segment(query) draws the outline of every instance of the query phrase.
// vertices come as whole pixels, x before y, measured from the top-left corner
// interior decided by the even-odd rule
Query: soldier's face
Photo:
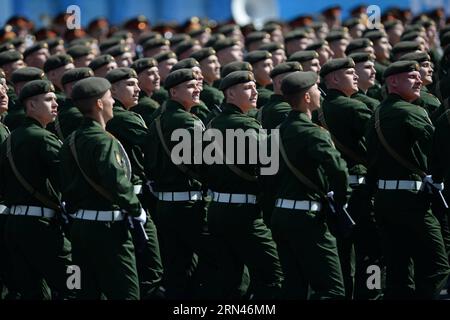
[[[3,80],[5,79],[0,79],[0,114],[2,114],[8,110],[8,105],[9,99],[7,93],[6,86],[6,82]]]
[[[422,83],[420,73],[417,71],[407,72],[391,76],[389,80],[389,86],[390,92],[392,91],[398,94],[406,101],[410,102],[415,100],[420,97],[420,91]]]
[[[392,48],[387,38],[385,36],[374,42],[374,49],[377,60],[388,60],[390,56],[390,53]]]
[[[323,45],[317,52],[319,55],[319,61],[321,66],[334,56],[334,53],[328,45]]]
[[[138,103],[140,89],[138,85],[138,79],[134,78],[119,81],[113,84],[112,89],[112,93],[115,99],[119,100],[123,104],[126,109],[130,108]]]
[[[285,62],[287,58],[285,53],[284,49],[278,49],[273,52],[272,53],[272,57],[273,67],[277,66],[278,64],[283,63]]]
[[[321,68],[319,60],[316,58],[311,60],[310,60],[302,63],[303,71],[309,71],[316,72],[318,75],[321,69]]]
[[[113,110],[114,100],[112,97],[111,91],[109,89],[105,94],[101,99],[101,100],[103,107],[102,111],[105,122],[107,122],[111,119],[113,118]]]
[[[101,67],[94,71],[95,76],[100,77],[105,77],[106,74],[110,71],[114,69],[118,68],[118,66],[116,62],[114,61],[106,65]]]
[[[272,83],[272,79],[270,77],[270,72],[272,71],[273,67],[273,63],[271,58],[269,58],[262,61],[257,62],[254,66],[254,68],[253,72],[256,80],[260,85],[265,86],[271,83]]]
[[[47,76],[50,81],[56,86],[61,89],[62,89],[61,79],[65,71],[70,70],[75,68],[73,63],[70,63],[66,65],[51,71],[49,73]]]
[[[48,50],[47,48],[43,48],[39,50],[31,54],[31,55],[26,58],[26,62],[28,66],[36,67],[42,69],[46,61],[50,55]]]
[[[350,68],[346,69],[343,69],[336,71],[333,75],[336,88],[337,89],[341,91],[348,96],[350,96],[354,93],[358,91],[358,77],[356,73],[354,68]]]
[[[139,73],[138,78],[139,83],[139,87],[143,90],[148,93],[151,93],[155,91],[160,89],[160,79],[159,72],[157,67],[153,67],[145,70]]]
[[[422,82],[424,86],[431,84],[433,81],[433,77],[432,79],[434,69],[432,63],[429,61],[425,61],[420,63],[420,73]]]
[[[204,77],[209,84],[210,82],[210,84],[216,80],[220,79],[220,68],[221,66],[216,55],[212,55],[207,58],[203,59],[200,63],[202,72]]]
[[[350,34],[353,39],[361,38],[363,33],[365,29],[365,26],[363,24],[359,23],[358,24],[351,28],[350,30]]]
[[[116,61],[118,66],[121,67],[130,67],[133,61],[132,60],[132,55],[130,52],[126,52],[121,55],[120,56]]]
[[[388,31],[387,32],[390,44],[393,46],[400,41],[400,38],[404,30],[404,28],[402,24],[398,23],[392,28]]]
[[[88,67],[88,66],[92,61],[95,57],[95,55],[91,53],[91,54],[77,58],[74,63],[76,68],[84,67]]]
[[[356,74],[358,75],[358,87],[364,90],[366,90],[372,86],[374,85],[375,81],[376,72],[374,67],[374,63],[371,61],[367,61],[365,62],[357,63],[355,67]]]
[[[331,42],[330,45],[331,50],[334,52],[334,58],[341,58],[346,57],[345,52],[346,49],[349,43],[349,40],[347,39],[342,39],[340,40]]]
[[[165,81],[165,80],[167,76],[170,72],[172,68],[178,61],[176,58],[170,58],[170,59],[163,61],[162,62],[158,64],[159,73],[161,78],[161,81]]]
[[[56,101],[56,95],[52,91],[48,93],[39,95],[32,98],[27,101],[28,106],[27,109],[27,115],[37,120],[45,127],[50,123],[54,121],[57,115],[57,111],[58,105]]]
[[[182,104],[184,107],[189,109],[200,102],[200,89],[197,80],[191,80],[182,83],[178,85],[171,89],[171,98],[176,101]]]
[[[234,45],[234,46],[227,48],[224,49],[217,52],[217,55],[221,64],[221,65],[225,65],[231,62],[238,61],[243,61],[243,55],[242,48],[238,45]]]
[[[310,110],[312,111],[320,108],[320,99],[321,93],[318,87],[318,83],[314,85],[306,92],[309,94],[310,100],[309,107],[310,105]]]
[[[227,97],[232,98],[229,101],[237,106],[245,113],[254,108],[256,108],[257,104],[258,93],[256,89],[256,84],[254,81],[250,81],[246,83],[241,83],[234,86],[230,88],[229,96]]]
[[[204,77],[202,71],[199,67],[193,67],[192,70],[194,75],[195,75],[200,92],[201,91],[203,90],[203,81]]]
[[[270,36],[270,40],[273,42],[282,43],[284,43],[284,38],[283,33],[281,29],[282,28],[276,28],[275,30],[271,32]]]

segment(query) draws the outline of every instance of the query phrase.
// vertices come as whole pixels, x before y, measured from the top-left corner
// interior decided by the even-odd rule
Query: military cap
[[[412,32],[412,31],[421,32],[425,31],[425,29],[422,25],[418,24],[412,24],[405,26],[404,34],[405,33]]]
[[[284,40],[286,42],[284,43],[291,41],[291,40],[307,38],[307,35],[304,30],[298,29],[296,30],[294,30],[287,33]]]
[[[348,19],[343,22],[343,26],[344,26],[350,29],[361,23],[361,19],[357,17],[353,17]]]
[[[226,39],[225,35],[218,33],[214,34],[212,34],[209,39],[205,44],[204,46],[207,47],[214,47],[215,44],[220,40]]]
[[[403,33],[401,37],[400,36],[400,41],[414,41],[417,37],[422,36],[424,35],[420,32],[414,31],[412,31],[410,32]]]
[[[49,81],[47,80],[32,80],[24,85],[19,95],[19,101],[23,103],[29,98],[39,95],[44,94],[55,91],[54,85]]]
[[[111,87],[111,85],[109,81],[103,78],[97,77],[91,77],[82,79],[76,83],[73,87],[72,94],[72,98],[74,101],[91,98],[103,96]]]
[[[179,61],[172,67],[171,72],[181,69],[190,69],[194,67],[200,67],[200,65],[198,61],[193,58],[187,58]]]
[[[213,47],[216,51],[217,52],[227,48],[232,47],[236,45],[238,45],[238,41],[232,38],[224,38],[226,39],[221,39],[216,42]]]
[[[153,58],[142,58],[133,62],[133,63],[131,66],[136,72],[138,74],[150,68],[156,67],[158,66],[158,62]]]
[[[18,51],[12,50],[8,50],[10,51],[1,52],[0,55],[0,66],[10,63],[12,63],[23,59],[23,58],[22,54]]]
[[[338,70],[343,69],[353,68],[355,67],[355,63],[352,59],[347,57],[348,58],[339,58],[330,60],[324,64],[322,68],[321,67],[320,76],[324,77],[330,73]]]
[[[33,67],[26,67],[15,70],[12,74],[11,77],[11,82],[15,84],[19,83],[20,82],[26,82],[34,80],[41,80],[45,79],[45,74],[41,69]]]
[[[191,39],[190,38],[190,36],[186,34],[182,33],[180,33],[173,35],[170,39],[170,45],[172,46],[176,46],[183,41]]]
[[[270,35],[267,32],[263,31],[254,31],[256,32],[252,32],[246,36],[245,41],[245,45],[247,46],[252,43],[258,41],[260,41],[266,38],[269,38]]]
[[[0,53],[3,52],[11,50],[15,50],[15,49],[14,45],[10,42],[7,42],[0,45]]]
[[[281,90],[283,93],[285,95],[298,93],[300,91],[305,90],[311,87],[318,82],[318,76],[316,72],[305,72],[299,71],[288,75],[282,80],[281,85]]]
[[[313,42],[313,43],[305,48],[305,50],[317,50],[321,48],[325,45],[328,45],[328,42],[325,40],[320,40]]]
[[[162,38],[162,35],[159,33],[154,31],[150,31],[144,33],[139,36],[137,42],[139,45],[143,45],[144,44],[148,41],[152,39],[158,38]]]
[[[174,71],[171,71],[168,75],[164,83],[164,86],[166,90],[167,90],[180,84],[187,81],[194,80],[197,78],[191,69],[182,68]]]
[[[64,45],[64,40],[62,38],[58,37],[54,38],[45,40],[47,44],[49,49],[52,49],[58,46],[59,45]]]
[[[302,71],[303,69],[300,63],[295,61],[290,61],[292,62],[286,62],[278,64],[277,66],[272,69],[270,73],[270,77],[273,78],[277,76],[285,73],[298,71]]]
[[[111,84],[113,84],[119,81],[128,79],[133,78],[137,78],[137,74],[135,70],[131,68],[125,67],[121,67],[112,70],[107,73],[105,77]]]
[[[278,23],[272,22],[268,22],[270,23],[266,23],[262,29],[262,31],[264,31],[268,33],[271,33],[276,30],[282,28],[280,24]]]
[[[23,55],[24,55],[24,59],[25,58],[31,54],[39,50],[44,48],[48,49],[48,45],[46,42],[42,41],[41,41],[26,49]]]
[[[90,68],[95,71],[96,70],[112,62],[115,62],[115,58],[112,55],[106,54],[102,55],[101,55],[95,58],[90,62],[89,67]]]
[[[173,52],[171,51],[167,51],[158,54],[153,57],[159,63],[173,58],[177,59],[177,55]]]
[[[349,55],[349,57],[356,63],[354,64],[368,61],[375,61],[375,57],[373,54],[366,52],[356,52]]]
[[[268,51],[272,53],[277,50],[281,49],[284,50],[285,48],[285,47],[282,43],[274,42],[269,42],[271,43],[266,43],[261,45],[258,49],[259,50],[264,50]]]
[[[169,46],[170,45],[170,41],[164,38],[160,37],[158,38],[153,38],[146,41],[143,45],[144,50],[148,50],[160,47],[165,45]]]
[[[201,26],[200,28],[192,30],[189,32],[189,36],[194,37],[196,37],[200,35],[205,32],[210,32],[211,30],[211,28],[206,26]]]
[[[47,73],[52,70],[65,66],[68,64],[73,63],[73,59],[70,55],[64,54],[58,54],[49,57],[44,64],[44,71]]]
[[[142,30],[148,27],[149,23],[148,19],[143,15],[139,15],[126,21],[123,26],[124,26],[125,29],[132,30]]]
[[[222,67],[221,72],[221,78],[223,78],[232,72],[237,71],[253,71],[253,67],[252,66],[249,62],[241,61],[234,61],[229,63]]]
[[[398,60],[401,61],[407,60],[411,61],[415,61],[419,63],[427,61],[431,61],[431,59],[427,52],[412,52],[404,55]]]
[[[385,31],[388,31],[393,28],[397,25],[402,23],[401,21],[397,19],[392,19],[394,20],[390,20],[383,23]]]
[[[365,33],[364,33],[363,37],[371,40],[372,42],[381,39],[382,37],[386,37],[386,34],[383,32],[379,30],[372,30]]]
[[[22,37],[16,37],[14,38],[9,40],[9,42],[13,44],[16,48],[19,46],[23,45],[25,43],[25,39]]]
[[[446,32],[446,33],[442,35],[441,40],[440,38],[441,47],[443,47],[447,46],[450,42],[450,32]]]
[[[327,36],[326,35],[326,39],[329,43],[330,42],[341,40],[347,38],[348,36],[347,32],[340,30],[331,30]]]
[[[199,41],[194,39],[189,39],[181,42],[176,46],[175,51],[175,52],[178,56],[183,53],[190,49],[194,46],[199,44]]]
[[[420,45],[418,42],[412,41],[401,41],[399,42],[393,46],[392,50],[392,54],[395,55],[399,53],[406,52],[408,52],[420,50]]]
[[[70,47],[67,51],[67,53],[75,59],[85,56],[89,55],[89,54],[93,53],[93,52],[92,48],[86,46],[80,45],[75,45],[77,46]]]
[[[386,78],[392,75],[408,72],[415,71],[419,71],[420,69],[418,62],[409,60],[405,60],[401,61],[398,61],[391,64],[387,67],[383,74],[384,78]]]
[[[61,81],[62,84],[65,85],[69,83],[77,81],[94,76],[94,73],[91,68],[86,67],[82,67],[80,68],[76,68],[69,70],[65,71],[63,75]]]
[[[85,37],[81,38],[77,38],[69,42],[69,48],[73,47],[74,46],[91,46],[95,39],[93,38],[87,37]]]
[[[209,56],[216,55],[216,51],[212,48],[210,47],[206,47],[191,54],[191,57],[195,59],[199,62],[209,57]]]
[[[234,71],[229,74],[222,79],[219,89],[223,91],[235,85],[242,83],[246,83],[250,81],[255,81],[254,74],[250,71]]]
[[[104,54],[109,54],[113,56],[114,57],[119,56],[127,52],[130,52],[130,48],[126,45],[122,44],[118,44],[120,45],[116,45],[104,51]]]
[[[239,26],[235,24],[227,24],[222,26],[217,29],[217,32],[225,35],[226,36],[230,35],[233,31],[238,30],[240,30]]]
[[[360,49],[367,48],[373,46],[373,42],[369,39],[365,38],[361,38],[350,41],[345,51],[346,55],[348,55],[352,53],[352,52]]]
[[[317,52],[312,50],[306,50],[304,51],[298,51],[292,54],[287,60],[288,61],[296,61],[300,63],[301,63],[315,59],[317,59],[319,56]]]
[[[272,56],[273,55],[269,52],[265,50],[257,50],[250,52],[244,56],[244,61],[254,64],[258,62],[263,60],[270,59]]]
[[[113,37],[105,40],[100,43],[99,46],[100,51],[103,52],[109,49],[110,48],[120,44],[124,44],[126,42],[122,39]]]

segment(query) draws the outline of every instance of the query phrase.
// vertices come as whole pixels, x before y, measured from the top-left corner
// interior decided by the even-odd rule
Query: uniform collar
[[[341,96],[347,97],[346,96],[342,91],[335,89],[329,89],[327,90],[327,94],[325,98],[325,99],[328,98],[336,97]]]
[[[171,99],[168,99],[166,103],[166,109],[174,110],[174,111],[179,109],[183,111],[187,112],[183,105],[176,101]]]
[[[394,93],[389,93],[386,99],[386,100],[395,101],[403,101],[407,102],[399,95]]]
[[[238,114],[244,114],[241,109],[237,106],[233,104],[228,103],[224,103],[223,106],[223,112],[226,113],[233,114],[231,113]]]
[[[40,128],[44,128],[41,123],[37,120],[33,118],[26,116],[23,123],[25,127],[35,126],[39,126]]]
[[[105,131],[102,127],[100,123],[93,119],[88,117],[84,117],[82,122],[81,125],[82,127],[97,128],[103,131]]]
[[[305,122],[312,123],[311,118],[310,120],[306,113],[302,112],[298,110],[291,110],[288,115],[288,119],[294,119],[299,120],[303,122]]]
[[[114,109],[121,109],[126,110],[126,109],[123,105],[119,100],[115,100],[115,102],[113,108]]]

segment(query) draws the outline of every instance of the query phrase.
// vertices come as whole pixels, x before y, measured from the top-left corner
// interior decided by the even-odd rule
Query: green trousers
[[[102,295],[111,300],[137,300],[140,298],[139,283],[136,266],[135,251],[130,232],[127,225],[127,220],[111,222],[90,221],[74,219],[71,232],[72,240],[73,263],[81,268],[81,290],[79,290],[78,298],[84,300],[100,299]]]

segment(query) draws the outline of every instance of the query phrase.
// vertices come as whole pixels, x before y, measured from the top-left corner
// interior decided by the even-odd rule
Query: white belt
[[[175,202],[182,201],[193,201],[202,200],[202,192],[200,191],[187,191],[185,192],[158,192],[158,199],[162,201],[171,201]]]
[[[348,179],[349,185],[354,185],[365,184],[365,176],[357,175],[350,175]]]
[[[55,210],[43,207],[32,206],[18,205],[12,205],[9,211],[9,214],[14,215],[34,216],[38,217],[42,217],[51,218],[55,217]]]
[[[141,194],[142,192],[142,185],[135,185],[133,186],[134,190],[134,193],[137,194]]]
[[[226,193],[212,192],[212,200],[215,202],[224,203],[245,204],[256,204],[256,195],[248,194],[236,194]]]
[[[0,215],[3,214],[9,214],[9,212],[8,207],[4,206],[5,205],[0,205]]]
[[[379,180],[378,183],[378,189],[389,190],[416,190],[414,191],[420,190],[422,183],[422,181],[400,180]]]
[[[117,210],[113,211],[107,211],[89,210],[79,209],[75,214],[71,215],[74,218],[82,220],[99,221],[119,221],[124,220],[124,215],[121,211]]]
[[[321,203],[315,201],[299,200],[294,200],[284,199],[278,198],[275,205],[278,208],[293,209],[297,210],[314,211],[320,211],[322,206]]]

